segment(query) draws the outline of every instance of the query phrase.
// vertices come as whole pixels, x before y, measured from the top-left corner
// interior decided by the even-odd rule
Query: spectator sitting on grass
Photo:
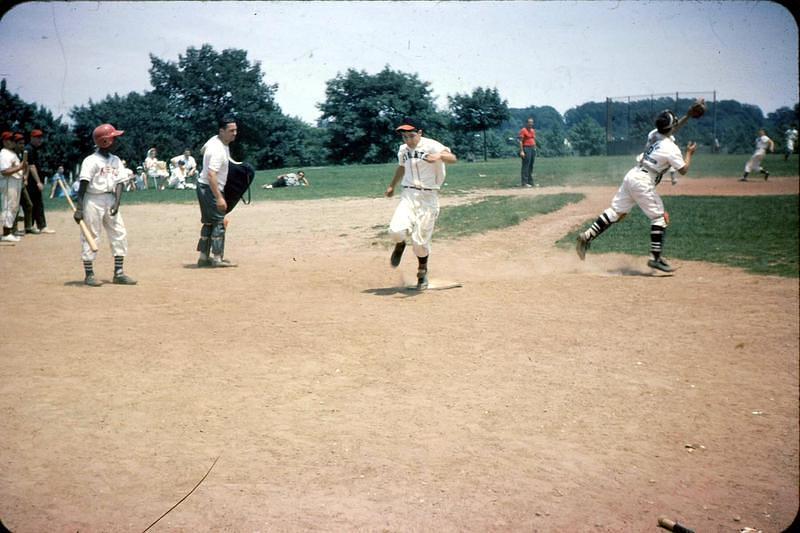
[[[262,187],[264,189],[299,186],[306,186],[310,185],[303,171],[299,171],[296,173],[290,173],[278,176],[278,178],[271,184],[267,184]]]

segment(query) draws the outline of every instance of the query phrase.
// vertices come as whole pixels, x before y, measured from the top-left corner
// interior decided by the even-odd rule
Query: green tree
[[[129,168],[133,168],[142,163],[149,148],[155,146],[159,151],[159,158],[168,158],[181,152],[185,147],[180,132],[175,130],[174,117],[170,115],[165,98],[152,93],[141,94],[132,92],[125,96],[111,95],[98,102],[89,101],[87,105],[75,107],[71,112],[73,127],[80,153],[84,156],[92,152],[94,145],[92,135],[94,128],[100,124],[108,123],[125,132],[119,139],[114,151],[119,157],[127,162]]]
[[[328,131],[326,146],[331,161],[335,163],[384,163],[395,159],[399,141],[394,129],[405,116],[413,117],[421,123],[425,132],[445,142],[437,133],[444,129],[445,119],[435,109],[429,83],[421,81],[417,76],[392,70],[387,66],[375,75],[350,69],[327,82],[325,102],[318,104],[321,113],[320,125]]]
[[[50,111],[40,106],[23,101],[19,96],[8,91],[5,78],[0,83],[0,131],[20,131],[27,136],[34,129],[40,129],[45,133],[44,144],[40,151],[38,170],[42,178],[51,176],[59,165],[63,165],[67,172],[73,170],[75,165],[79,162],[80,154],[76,144],[74,135],[60,117],[54,117]]]
[[[232,156],[236,159],[244,159],[259,168],[283,167],[287,162],[303,160],[303,147],[308,129],[298,127],[298,121],[284,115],[274,99],[278,84],[266,85],[259,61],[250,63],[245,50],[227,49],[217,53],[210,45],[205,44],[199,48],[190,47],[176,62],[165,61],[151,55],[150,77],[154,95],[165,100],[168,112],[173,119],[169,131],[182,145],[198,147],[217,131],[217,119],[224,115],[232,115],[237,121],[239,132],[236,142],[231,145]]]
[[[568,132],[567,137],[573,149],[581,156],[592,155],[600,155],[605,153],[605,131],[596,120],[590,117],[586,117],[580,122],[574,125]]]
[[[452,116],[452,125],[460,131],[469,132],[481,132],[483,137],[483,149],[484,161],[488,157],[487,134],[488,129],[498,127],[509,118],[509,112],[507,101],[501,99],[497,89],[479,88],[474,89],[471,95],[463,94],[458,94],[448,97],[449,109]]]

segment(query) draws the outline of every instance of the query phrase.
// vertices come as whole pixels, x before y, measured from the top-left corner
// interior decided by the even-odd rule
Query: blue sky
[[[260,61],[267,83],[278,85],[276,100],[284,112],[312,123],[320,115],[316,105],[324,99],[325,82],[350,68],[376,73],[386,65],[429,81],[438,106],[445,108],[447,95],[470,93],[475,87],[496,87],[511,107],[551,105],[562,113],[575,105],[616,96],[717,91],[717,99],[733,99],[757,105],[766,113],[798,102],[798,27],[792,15],[779,3],[756,1],[638,1],[598,2],[552,1],[458,2],[336,2],[29,2],[15,6],[0,19],[0,73],[12,91],[65,117],[71,107],[97,101],[110,94],[149,91],[149,54],[174,62],[189,47],[209,43],[217,49],[236,48],[247,50],[250,61]]]

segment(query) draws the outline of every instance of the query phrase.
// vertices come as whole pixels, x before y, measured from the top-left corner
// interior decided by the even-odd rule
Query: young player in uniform
[[[676,168],[681,175],[685,175],[689,169],[697,145],[691,141],[687,147],[685,159],[671,136],[688,120],[688,114],[679,120],[671,111],[665,110],[656,118],[656,132],[649,135],[647,147],[636,165],[628,171],[609,208],[604,211],[588,229],[578,235],[576,249],[578,255],[583,261],[590,243],[613,224],[624,218],[636,203],[651,220],[650,237],[650,258],[647,264],[651,267],[666,272],[672,272],[673,268],[662,257],[664,235],[668,223],[662,200],[656,191],[656,187],[670,167]]]
[[[400,263],[406,244],[406,239],[410,238],[414,252],[418,259],[417,289],[424,290],[428,285],[428,262],[433,231],[439,212],[438,191],[443,184],[446,176],[445,164],[451,164],[458,160],[449,148],[434,140],[422,136],[423,130],[415,120],[406,118],[396,131],[401,134],[404,143],[400,147],[398,153],[398,164],[391,182],[384,195],[391,198],[402,178],[402,192],[399,203],[390,222],[389,235],[396,244],[390,260],[391,267],[397,267]]]
[[[744,173],[740,181],[746,182],[751,171],[758,171],[763,175],[765,182],[769,177],[769,172],[760,165],[767,151],[774,152],[774,143],[766,134],[765,129],[759,129],[757,138],[755,140],[756,150],[746,164],[744,169]]]
[[[0,151],[0,195],[2,195],[2,215],[3,233],[0,241],[14,243],[21,239],[14,234],[14,229],[20,204],[20,198],[23,185],[24,175],[28,167],[27,163],[21,162],[16,153],[16,143],[13,138],[13,133],[7,131],[2,133],[2,141],[3,145]]]
[[[798,138],[798,131],[793,123],[784,133],[785,137],[784,162],[789,159],[794,150],[794,145]]]
[[[84,159],[80,167],[78,195],[75,204],[74,220],[78,223],[83,219],[95,240],[99,242],[101,226],[105,228],[109,238],[111,251],[114,257],[113,283],[123,285],[135,285],[137,282],[124,273],[123,266],[124,258],[127,254],[127,232],[119,208],[125,180],[128,176],[119,157],[110,152],[119,136],[124,132],[117,130],[110,124],[102,124],[94,129],[93,138],[96,148],[95,152]],[[95,276],[93,266],[97,253],[92,250],[81,232],[82,254],[86,285],[93,287],[103,285]]]

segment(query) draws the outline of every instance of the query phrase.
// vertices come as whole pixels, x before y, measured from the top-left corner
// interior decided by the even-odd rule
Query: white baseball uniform
[[[85,158],[81,165],[80,172],[80,181],[87,181],[88,183],[83,205],[83,218],[93,238],[99,243],[101,226],[105,228],[109,238],[112,255],[123,257],[127,255],[127,234],[123,219],[119,211],[113,216],[109,213],[115,202],[114,190],[117,184],[122,182],[127,176],[126,170],[117,156],[112,154],[105,156],[96,151]],[[98,253],[91,250],[81,231],[82,253],[81,257],[83,261],[94,261]]]
[[[618,214],[629,213],[634,204],[638,204],[641,209],[651,220],[653,225],[666,227],[663,202],[655,189],[665,172],[671,167],[681,169],[686,165],[679,148],[670,136],[660,135],[648,137],[648,144],[638,164],[628,171],[618,191],[612,201],[611,208]]]
[[[229,146],[224,144],[217,134],[209,139],[201,149],[203,156],[203,167],[198,179],[198,183],[209,185],[208,176],[208,170],[212,170],[216,171],[217,183],[219,191],[223,192],[225,184],[227,180],[230,152]]]
[[[764,135],[756,138],[755,143],[756,149],[754,153],[745,165],[745,172],[749,173],[754,171],[757,172],[761,170],[761,163],[771,142],[768,136]]]
[[[785,133],[785,152],[789,154],[793,153],[794,145],[798,138],[798,130],[792,128],[788,128]]]
[[[22,188],[23,174],[22,170],[7,176],[0,175],[0,192],[2,195],[2,223],[5,228],[13,228],[15,222],[20,203],[20,197]],[[0,151],[0,172],[11,168],[20,164],[20,160],[16,153],[12,150],[2,148]]]
[[[421,137],[413,150],[403,143],[398,152],[398,165],[404,166],[404,175],[401,184],[403,188],[398,205],[390,222],[389,229],[390,237],[396,242],[401,242],[410,236],[415,254],[419,257],[424,257],[430,254],[432,235],[439,212],[438,191],[445,181],[446,175],[445,163],[441,160],[431,163],[424,161],[425,155],[449,151],[449,148],[432,139]]]

